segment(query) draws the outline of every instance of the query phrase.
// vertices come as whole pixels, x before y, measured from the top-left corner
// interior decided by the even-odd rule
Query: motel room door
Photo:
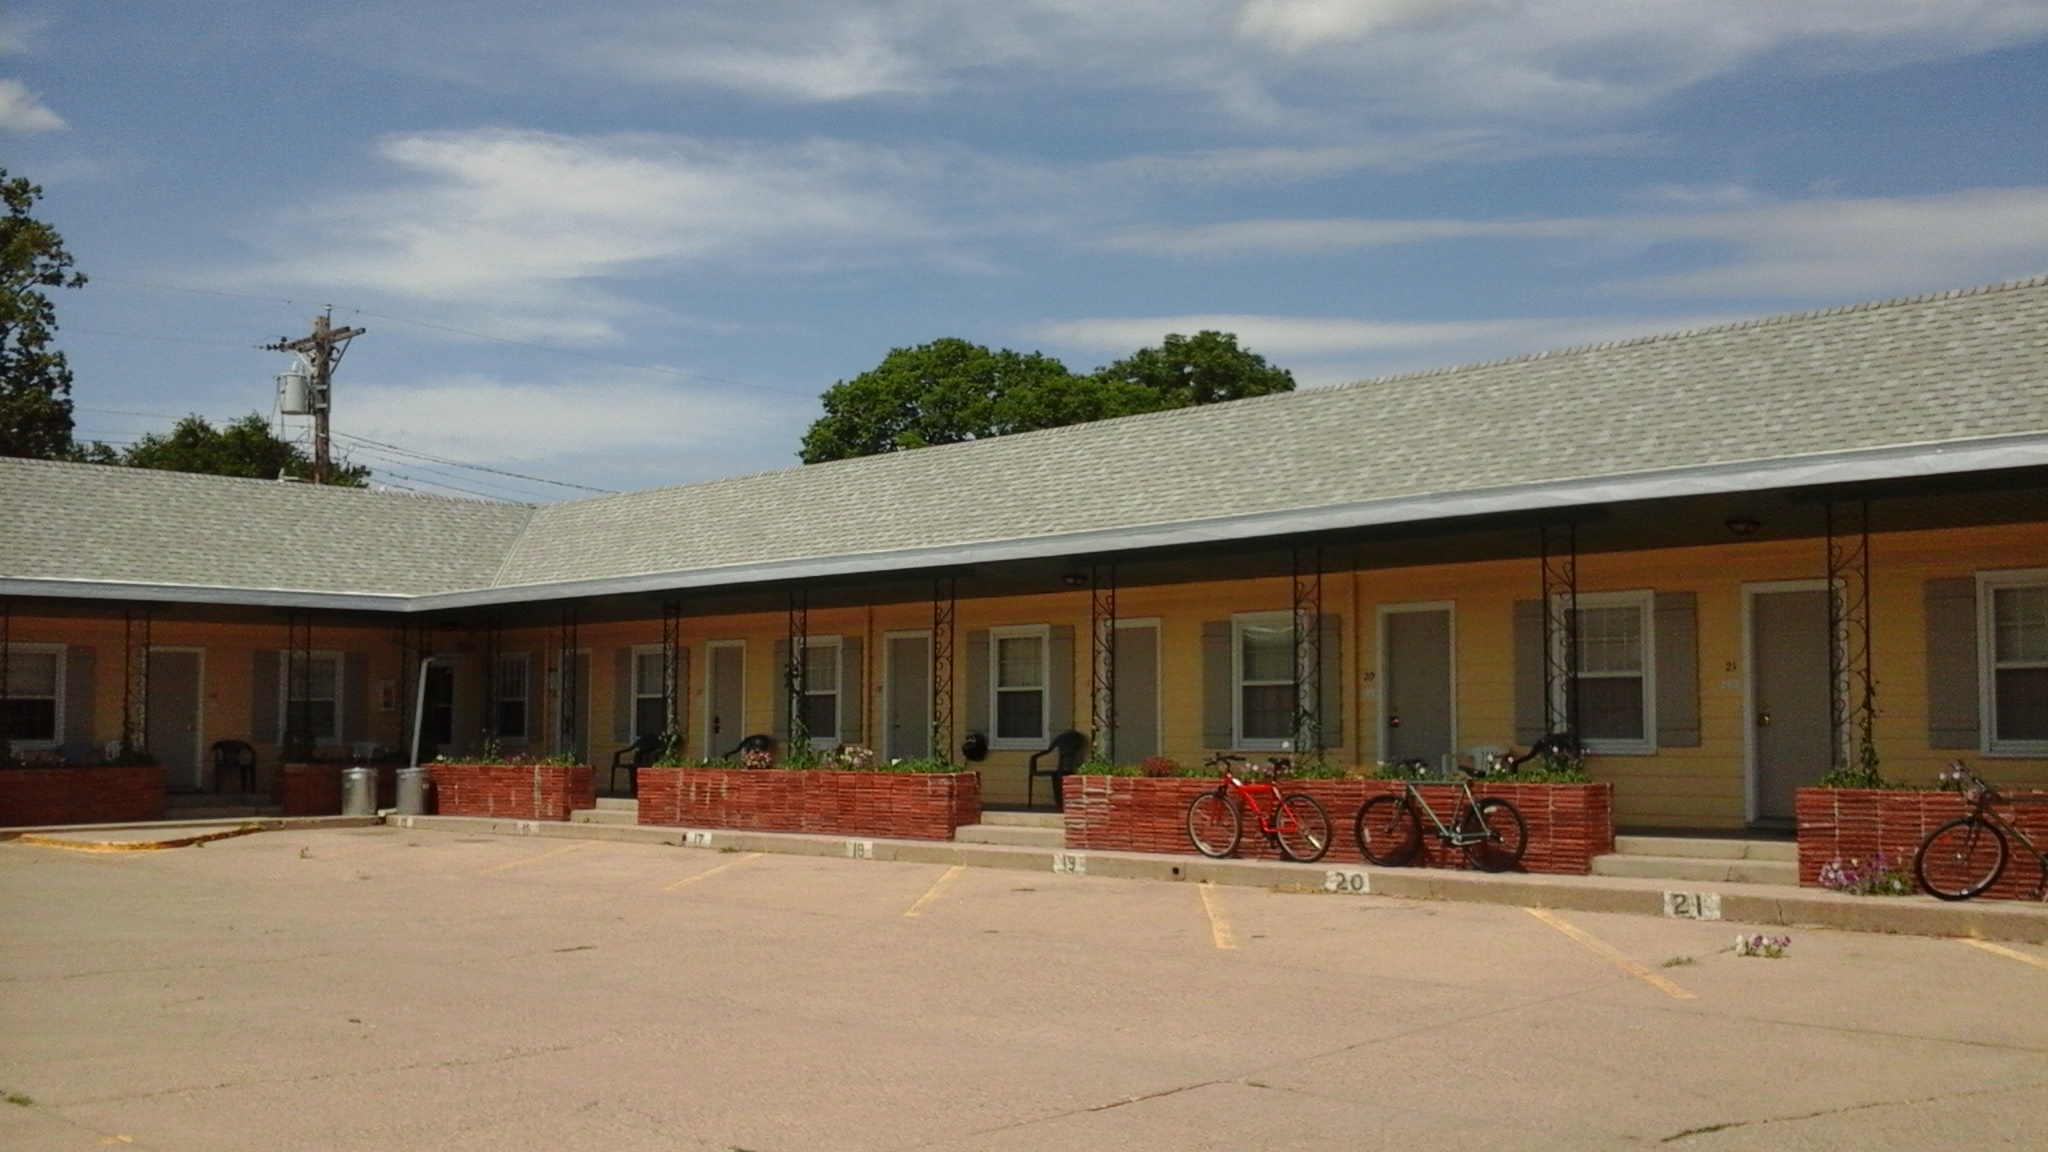
[[[202,790],[205,786],[200,750],[201,653],[191,650],[151,649],[149,657],[144,736],[149,750],[164,768],[166,787],[177,790]]]
[[[889,635],[886,639],[885,725],[882,754],[887,759],[920,759],[930,755],[932,675],[930,638],[926,633]]]
[[[1380,681],[1382,760],[1420,760],[1435,769],[1444,756],[1455,752],[1452,641],[1452,610],[1447,604],[1382,607],[1380,614],[1383,649]]]
[[[1786,823],[1795,819],[1794,789],[1813,784],[1832,766],[1830,659],[1828,595],[1824,585],[1815,582],[1788,587],[1753,588],[1749,590],[1750,696],[1750,766],[1755,820]]]
[[[707,759],[715,759],[734,752],[745,736],[744,695],[745,647],[743,641],[714,641],[707,645],[708,674],[707,679],[704,754]]]

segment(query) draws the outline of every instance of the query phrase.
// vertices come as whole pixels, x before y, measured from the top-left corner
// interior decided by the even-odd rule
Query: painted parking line
[[[672,891],[761,857],[765,853],[756,852],[747,854],[692,875],[680,879],[664,887],[663,891]]]
[[[1679,986],[1609,945],[1546,909],[1526,908],[1527,912],[1629,974],[1649,984],[1675,999],[1695,999],[1695,994]]]
[[[588,847],[591,842],[580,842],[549,851],[481,869],[479,875],[486,875],[556,857]]]
[[[1214,945],[1218,950],[1235,950],[1238,946],[1234,932],[1223,912],[1211,882],[1204,881],[1198,886],[1201,898],[1210,923]]]
[[[2048,961],[1995,943],[1973,938],[1958,938],[1959,942],[1982,950],[2040,968],[2048,969]]]
[[[941,875],[921,897],[901,915],[906,918],[917,918],[922,916],[926,910],[956,878],[966,870],[966,865],[954,865]]]

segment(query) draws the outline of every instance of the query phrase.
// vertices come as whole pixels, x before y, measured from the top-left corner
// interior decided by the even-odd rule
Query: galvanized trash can
[[[401,815],[426,815],[426,794],[431,785],[429,770],[423,767],[398,768],[396,788],[396,812]]]
[[[372,816],[376,814],[377,770],[369,766],[348,766],[343,771],[343,814],[350,816]]]

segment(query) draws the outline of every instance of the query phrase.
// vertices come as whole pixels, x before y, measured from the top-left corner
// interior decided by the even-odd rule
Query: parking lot
[[[1300,1149],[1895,1149],[2048,1148],[2048,947],[1795,929],[1784,959],[1736,956],[1738,925],[1293,891],[378,827],[267,832],[167,851],[88,853],[7,842],[0,854],[0,1146],[9,1149],[706,1149],[715,1152]]]

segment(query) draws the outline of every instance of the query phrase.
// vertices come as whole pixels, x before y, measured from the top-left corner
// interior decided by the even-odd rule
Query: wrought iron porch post
[[[1114,763],[1116,752],[1117,706],[1116,692],[1117,570],[1114,564],[1093,566],[1090,571],[1092,659],[1090,665],[1091,687],[1091,745],[1095,756]]]
[[[956,577],[937,577],[933,583],[931,645],[931,673],[930,756],[953,762],[954,708],[954,669],[955,649]]]
[[[579,617],[576,607],[564,606],[560,611],[557,634],[557,723],[554,743],[556,755],[576,755],[579,750],[576,746],[581,730],[579,678],[577,670]]]
[[[1876,773],[1878,759],[1874,738],[1876,688],[1871,657],[1869,500],[1826,504],[1826,554],[1830,642],[1830,721],[1834,767]]]
[[[146,607],[140,610],[124,609],[124,686],[122,731],[120,745],[123,755],[148,750],[147,725],[152,637],[153,611]]]
[[[500,737],[499,707],[501,702],[502,685],[500,681],[503,652],[502,621],[500,614],[493,612],[486,615],[483,630],[483,714],[481,726],[479,752],[483,745],[494,744]]]
[[[310,727],[310,714],[312,675],[312,617],[310,613],[293,611],[287,614],[287,685],[286,721],[282,735],[282,746],[287,755],[308,753],[316,738]]]
[[[1321,622],[1323,548],[1319,545],[1295,548],[1292,557],[1292,624],[1295,653],[1293,746],[1297,753],[1320,761],[1325,751],[1324,743]]]
[[[677,753],[686,746],[688,736],[685,710],[679,700],[681,685],[681,607],[678,601],[664,601],[662,605],[662,691],[664,703],[664,737]]]
[[[1543,644],[1545,734],[1566,733],[1579,736],[1579,704],[1575,681],[1581,663],[1578,624],[1576,524],[1568,523],[1560,526],[1542,525],[1540,529],[1541,565],[1541,592],[1543,603]]]
[[[800,587],[791,589],[788,596],[787,619],[787,660],[784,670],[784,686],[789,727],[788,741],[789,755],[801,761],[809,748],[809,732],[803,710],[806,682],[808,627],[808,591]]]

